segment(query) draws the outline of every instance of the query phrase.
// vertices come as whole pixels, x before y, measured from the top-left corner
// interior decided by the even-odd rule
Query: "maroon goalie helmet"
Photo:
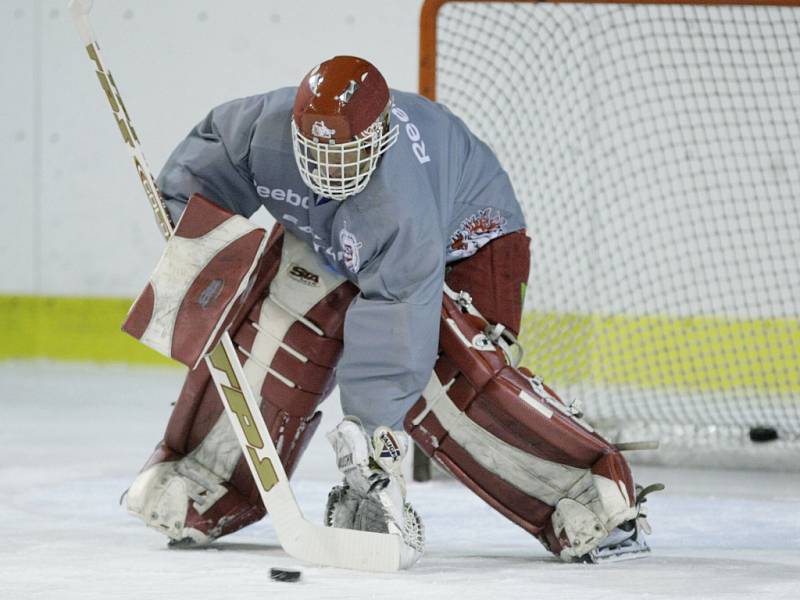
[[[350,56],[337,56],[316,66],[304,77],[297,91],[292,118],[293,149],[298,168],[305,183],[316,193],[335,200],[342,200],[363,190],[377,166],[379,157],[397,140],[398,126],[389,127],[391,101],[390,91],[381,73],[367,60]]]

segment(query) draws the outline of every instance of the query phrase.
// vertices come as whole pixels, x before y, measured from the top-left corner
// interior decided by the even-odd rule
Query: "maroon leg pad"
[[[296,384],[293,389],[271,374],[266,375],[260,393],[262,400],[260,409],[288,476],[292,475],[302,454],[320,423],[321,413],[315,409],[335,386],[335,368],[341,355],[345,310],[358,290],[352,284],[344,282],[303,316],[323,330],[324,336],[317,335],[300,322],[294,322],[282,342],[308,358],[304,363],[282,347],[277,349],[270,368]],[[143,469],[159,462],[180,460],[201,444],[224,411],[205,363],[188,374],[168,424],[164,439]],[[228,534],[262,518],[265,510],[246,462],[240,458],[229,481],[223,484],[229,491],[200,516],[190,503],[185,525],[206,533],[212,539]],[[256,326],[271,283],[280,265],[283,236],[282,227],[278,226],[273,231],[260,271],[240,313],[230,332],[235,344],[249,353],[257,333]],[[247,357],[240,352],[239,357],[243,362]]]
[[[529,372],[509,366],[500,350],[482,351],[467,342],[480,335],[487,325],[481,319],[465,313],[448,297],[444,298],[440,333],[440,355],[434,370],[441,385],[447,388],[446,401],[452,403],[452,409],[444,410],[433,397],[430,403],[423,397],[405,417],[405,428],[421,448],[496,510],[536,537],[557,555],[565,543],[552,530],[551,517],[561,488],[546,489],[550,496],[548,503],[522,490],[499,473],[491,471],[465,448],[475,448],[474,439],[466,447],[455,438],[470,435],[462,431],[457,434],[443,425],[439,415],[457,414],[468,419],[486,433],[488,452],[513,453],[518,461],[521,452],[531,457],[531,470],[540,458],[553,464],[568,466],[575,479],[562,482],[565,498],[572,484],[584,484],[591,474],[598,474],[625,485],[629,498],[633,500],[632,479],[626,462],[615,448],[572,415],[554,392],[545,386],[533,386]],[[517,332],[521,321],[521,303],[520,284],[527,279],[528,257],[528,239],[521,231],[492,241],[473,256],[459,263],[448,272],[447,283],[455,291],[469,291],[476,308],[492,323],[500,322]]]

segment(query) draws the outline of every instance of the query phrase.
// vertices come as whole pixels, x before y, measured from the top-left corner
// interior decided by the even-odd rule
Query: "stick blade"
[[[399,536],[395,535],[329,527],[313,524],[301,518],[298,522],[281,524],[282,531],[276,531],[285,551],[295,558],[312,563],[347,569],[376,572],[393,572],[401,569],[401,550],[402,542]]]

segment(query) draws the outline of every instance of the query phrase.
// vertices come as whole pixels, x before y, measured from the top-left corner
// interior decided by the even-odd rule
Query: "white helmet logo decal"
[[[318,64],[313,70],[308,80],[308,84],[310,89],[314,96],[319,97],[318,89],[320,85],[324,80],[324,76],[318,72],[320,66]]]
[[[358,84],[354,80],[350,80],[348,86],[336,99],[343,105],[347,104],[352,98],[355,92],[358,88]]]
[[[336,134],[336,130],[328,128],[323,121],[315,121],[312,127],[312,135],[317,138],[331,138]]]

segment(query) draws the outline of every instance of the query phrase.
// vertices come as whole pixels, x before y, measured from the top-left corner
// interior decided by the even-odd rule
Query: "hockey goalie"
[[[401,464],[412,440],[476,494],[564,560],[587,560],[646,551],[643,500],[624,458],[534,374],[517,367],[518,334],[530,258],[525,222],[510,182],[491,150],[448,110],[417,95],[390,90],[380,72],[364,59],[339,55],[314,67],[298,86],[229,102],[213,109],[174,150],[158,180],[177,229],[149,283],[132,309],[124,329],[191,367],[162,440],[127,492],[127,510],[178,544],[205,544],[263,518],[265,511],[202,358],[224,329],[229,331],[287,473],[292,472],[320,421],[319,405],[338,384],[345,419],[328,434],[343,481],[329,493],[325,517],[328,526],[399,534],[405,543],[404,567],[412,566],[425,549],[422,515],[408,502]],[[246,219],[263,205],[278,223],[269,236]]]

